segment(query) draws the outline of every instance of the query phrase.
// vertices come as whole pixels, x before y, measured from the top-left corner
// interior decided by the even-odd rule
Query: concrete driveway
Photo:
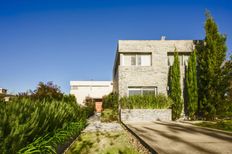
[[[193,154],[203,153],[214,154],[219,153],[228,154],[232,154],[232,133],[228,133],[221,131],[212,130],[199,127],[189,124],[170,122],[137,122],[135,123],[125,123],[128,128],[132,130],[135,134],[153,149],[158,153],[181,154],[186,154],[195,153]]]

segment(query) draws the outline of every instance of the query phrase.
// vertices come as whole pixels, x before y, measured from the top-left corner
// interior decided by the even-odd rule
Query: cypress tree
[[[225,40],[226,42],[226,37],[218,32],[218,28],[217,25],[212,17],[209,12],[206,12],[205,32],[206,34],[204,41],[204,45],[203,45],[202,49],[197,52],[198,56],[197,60],[198,64],[199,90],[199,96],[200,110],[202,114],[203,117],[209,120],[214,119],[221,106],[224,95],[225,94],[221,88],[220,89],[222,82],[222,78],[223,74],[222,73],[221,66],[224,60],[225,60],[226,52],[226,47]]]
[[[173,66],[170,67],[170,93],[170,97],[173,101],[174,102],[172,106],[172,116],[173,120],[179,119],[182,111],[183,105],[183,103],[181,99],[181,94],[180,77],[180,65],[177,50],[176,52],[176,48],[174,54],[174,59]]]
[[[222,79],[223,83],[221,85],[221,89],[224,91],[225,95],[225,99],[222,103],[222,104],[218,110],[218,112],[223,113],[218,115],[222,117],[228,117],[228,116],[232,117],[232,56],[231,54],[230,60],[226,61],[225,62],[222,67],[223,75],[224,78]]]
[[[198,94],[197,81],[196,64],[196,52],[194,49],[194,51],[189,58],[188,63],[186,74],[186,81],[187,99],[187,103],[188,115],[191,119],[195,119],[195,117],[198,107]]]

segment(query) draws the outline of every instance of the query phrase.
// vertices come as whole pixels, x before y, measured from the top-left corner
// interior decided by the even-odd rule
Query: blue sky
[[[134,40],[157,39],[164,35],[169,39],[204,39],[204,24],[205,18],[204,13],[206,8],[210,10],[219,27],[221,33],[227,34],[227,39],[228,51],[232,51],[232,0],[226,0],[156,0],[77,0],[73,1],[63,0],[24,0],[6,1],[0,0],[0,52],[1,62],[0,87],[7,88],[11,92],[15,93],[24,91],[35,88],[39,81],[47,82],[51,81],[60,86],[62,91],[68,93],[70,88],[69,83],[70,80],[112,80],[112,72],[117,40],[130,39]]]

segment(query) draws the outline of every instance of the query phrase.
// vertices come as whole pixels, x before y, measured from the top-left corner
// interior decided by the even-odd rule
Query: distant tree
[[[224,96],[225,94],[222,86],[224,81],[222,80],[223,76],[221,66],[225,59],[227,47],[226,49],[226,36],[219,33],[217,25],[212,17],[208,11],[207,10],[206,15],[205,30],[206,36],[204,40],[204,45],[199,51],[197,50],[198,75],[199,83],[198,82],[199,89],[199,94],[200,110],[202,114],[203,117],[209,120],[214,119],[219,110],[219,109],[222,105],[222,101],[224,100]]]
[[[32,93],[32,97],[33,99],[37,99],[44,100],[42,99],[51,100],[61,100],[63,98],[63,94],[60,89],[57,85],[53,84],[53,82],[48,82],[46,83],[40,82],[37,87]]]
[[[174,102],[172,106],[172,116],[173,120],[179,119],[182,111],[183,105],[183,103],[181,98],[181,94],[180,77],[180,65],[177,51],[175,48],[174,55],[174,60],[173,64],[170,68],[170,74],[169,80],[170,78],[169,85],[170,83],[169,88],[170,88],[169,95],[170,97],[173,101]]]
[[[194,51],[191,55],[188,61],[188,64],[186,72],[186,81],[187,99],[187,103],[188,115],[191,119],[195,119],[195,116],[197,112],[198,106],[198,94],[197,79],[196,62],[196,52],[194,49]]]

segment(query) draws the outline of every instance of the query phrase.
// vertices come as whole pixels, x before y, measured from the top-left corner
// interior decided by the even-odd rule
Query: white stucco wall
[[[97,98],[101,98],[105,95],[107,95],[112,92],[113,84],[112,86],[112,81],[70,81],[71,91],[70,89],[70,94],[76,95],[75,96],[76,98],[78,103],[81,104],[82,104],[86,97]]]

